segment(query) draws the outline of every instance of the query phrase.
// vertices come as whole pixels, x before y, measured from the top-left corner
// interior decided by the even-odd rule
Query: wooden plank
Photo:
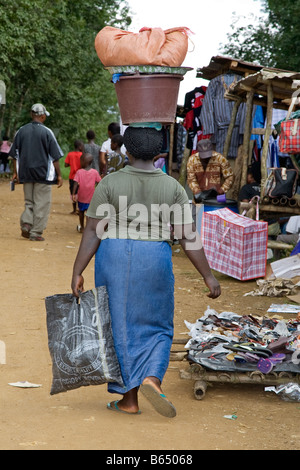
[[[265,135],[265,128],[252,128],[252,134],[257,135]]]
[[[293,207],[276,205],[270,204],[266,205],[260,204],[259,209],[260,207],[260,213],[264,212],[277,213],[278,213],[280,217],[284,214],[290,214],[299,215],[300,210],[299,206]]]

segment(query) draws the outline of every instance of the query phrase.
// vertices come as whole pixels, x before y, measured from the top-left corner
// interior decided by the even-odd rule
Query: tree
[[[233,33],[227,35],[228,43],[221,46],[223,53],[252,62],[256,62],[264,66],[276,67],[283,69],[296,71],[300,70],[300,0],[259,0],[262,4],[262,15],[259,19],[252,15],[248,18],[249,24],[246,26],[238,26],[239,18],[235,17],[232,27]]]
[[[100,138],[106,138],[107,126],[110,121],[117,119],[118,115],[117,101],[114,89],[110,81],[110,74],[103,67],[95,52],[94,43],[96,34],[107,24],[126,29],[131,22],[127,1],[120,0],[60,0],[0,0],[0,61],[1,65],[0,78],[5,82],[7,89],[6,97],[7,105],[1,107],[2,115],[2,127],[12,138],[17,128],[30,120],[29,111],[32,104],[41,101],[50,111],[51,115],[47,120],[47,125],[55,130],[61,144],[69,147],[76,138],[84,138],[87,130],[92,127]]]

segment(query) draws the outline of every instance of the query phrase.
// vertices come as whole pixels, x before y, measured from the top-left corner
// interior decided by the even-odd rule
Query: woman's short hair
[[[162,132],[157,130],[153,128],[144,128],[132,127],[128,126],[124,133],[124,144],[127,150],[134,158],[138,159],[147,160],[151,160],[160,153],[163,143],[163,136]]]

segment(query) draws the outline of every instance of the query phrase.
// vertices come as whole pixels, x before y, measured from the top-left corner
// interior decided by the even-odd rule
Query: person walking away
[[[87,153],[92,155],[93,157],[92,168],[96,170],[100,173],[100,154],[101,148],[97,143],[96,145],[95,140],[96,136],[94,131],[92,130],[88,130],[86,134],[87,140],[88,138],[88,143],[84,144],[84,153]]]
[[[87,210],[95,190],[96,185],[102,180],[97,170],[92,168],[93,157],[91,154],[87,154],[83,153],[80,159],[81,164],[81,168],[76,173],[74,177],[73,194],[73,201],[78,200],[79,220],[79,224],[76,229],[82,234],[84,230],[84,223],[85,213]]]
[[[114,135],[119,135],[120,133],[120,126],[117,122],[113,122],[108,125],[108,140],[104,141],[101,147],[100,156],[100,173],[103,178],[107,173],[107,160],[109,156],[113,151],[111,147],[111,140]],[[126,157],[126,148],[123,143],[120,149],[121,154]]]
[[[33,241],[45,241],[42,236],[43,232],[46,228],[51,206],[52,185],[56,184],[60,188],[63,183],[59,163],[59,159],[63,157],[63,153],[58,143],[52,130],[44,125],[44,123],[49,113],[41,103],[32,105],[31,112],[32,121],[19,129],[16,134],[11,148],[9,153],[13,160],[14,167],[12,180],[17,182],[23,184],[25,209],[20,218],[21,234],[24,238],[28,238]]]
[[[12,144],[9,140],[9,137],[5,135],[0,143],[0,162],[1,160],[0,167],[0,174],[5,173],[10,173],[9,162],[8,163],[9,152]]]
[[[139,415],[138,392],[143,393],[159,414],[168,417],[175,417],[176,409],[164,394],[161,387],[164,376],[168,366],[173,337],[174,297],[174,278],[172,266],[172,229],[188,257],[202,276],[209,291],[208,297],[215,299],[221,294],[220,286],[210,269],[202,245],[200,236],[192,222],[192,217],[187,194],[177,180],[154,167],[153,160],[160,151],[163,137],[162,132],[152,128],[137,128],[128,126],[124,134],[124,141],[131,164],[116,172],[108,175],[98,184],[87,213],[87,223],[74,264],[71,286],[74,295],[78,297],[84,290],[84,279],[82,274],[95,254],[95,287],[105,285],[108,291],[113,337],[124,384],[108,383],[108,392],[122,395],[121,400],[109,402],[107,406],[110,411]],[[111,211],[108,217],[108,207]]]
[[[74,151],[69,152],[65,160],[65,167],[70,167],[69,180],[69,186],[70,194],[73,206],[73,210],[70,214],[77,214],[77,202],[73,200],[73,195],[74,177],[76,173],[81,167],[80,158],[82,154],[84,146],[83,142],[82,141],[77,139],[74,143]]]

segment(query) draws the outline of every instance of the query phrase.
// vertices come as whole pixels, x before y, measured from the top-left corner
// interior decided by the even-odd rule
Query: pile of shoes
[[[191,337],[185,347],[188,351],[188,358],[190,362],[195,362],[214,370],[241,371],[249,371],[258,370],[265,374],[275,371],[284,371],[300,373],[300,323],[298,319],[285,320],[266,317],[258,318],[251,315],[241,316],[231,312],[224,312],[220,314],[208,307],[203,317],[199,318],[194,324],[185,321]]]

